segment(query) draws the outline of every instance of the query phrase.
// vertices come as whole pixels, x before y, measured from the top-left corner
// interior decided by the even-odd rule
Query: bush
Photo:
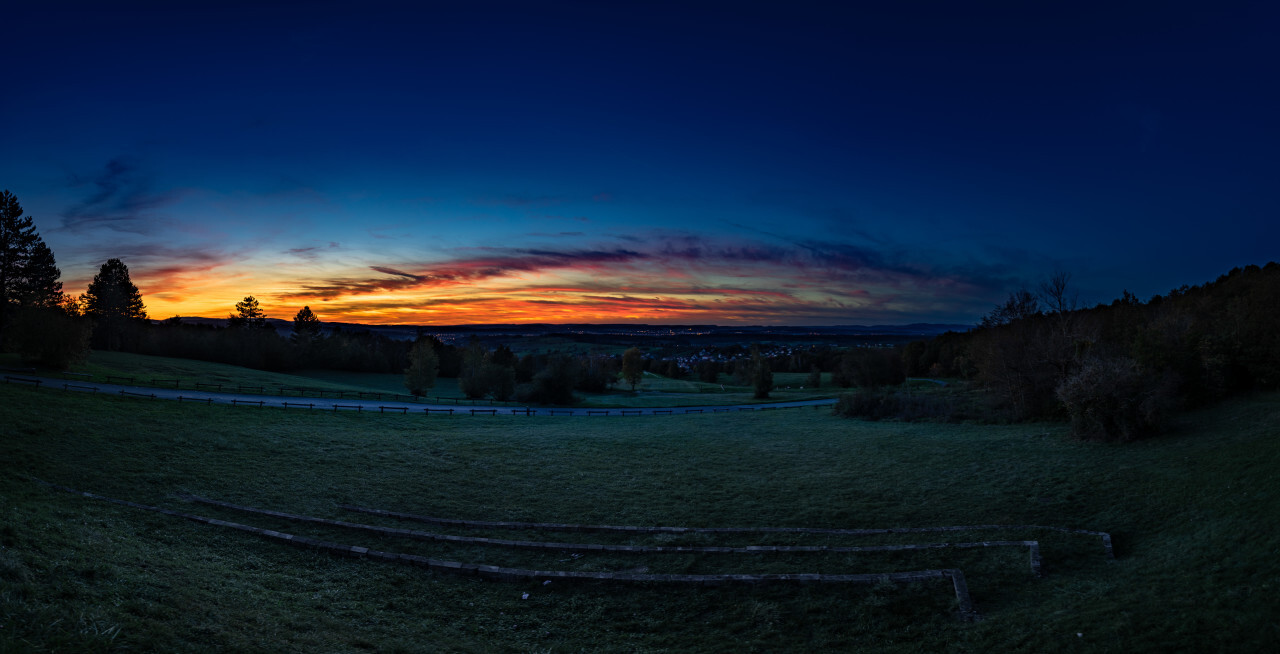
[[[811,369],[806,381],[806,388],[816,389],[821,387],[821,369],[814,365]]]
[[[433,343],[427,339],[419,339],[410,350],[409,359],[410,364],[404,374],[404,384],[414,396],[424,396],[435,384],[439,366],[439,361],[434,349]]]
[[[835,385],[845,388],[856,386],[860,388],[870,388],[904,383],[906,376],[901,354],[895,349],[881,348],[858,348],[847,351],[841,358],[833,371],[832,380]]]
[[[772,374],[768,361],[760,355],[757,348],[753,345],[751,364],[751,379],[753,387],[753,399],[767,399],[774,386]]]
[[[1106,358],[1094,358],[1086,361],[1078,370],[1059,385],[1056,392],[1071,419],[1073,433],[1081,439],[1125,442],[1147,437],[1157,434],[1163,421],[1175,406],[1175,385],[1171,377],[1155,378],[1145,373],[1135,360],[1126,357]]]
[[[555,355],[549,359],[546,367],[535,375],[530,384],[521,384],[516,390],[516,396],[519,402],[550,405],[569,405],[577,402],[573,392],[578,372],[576,362],[566,355]]]
[[[468,399],[478,399],[490,396],[499,401],[506,401],[514,395],[516,386],[515,373],[512,368],[488,361],[484,361],[476,367],[464,369],[464,373],[459,379],[459,387]]]
[[[612,357],[597,357],[583,358],[580,365],[576,388],[585,392],[598,393],[605,392],[614,386],[619,381],[617,361]]]
[[[920,392],[908,389],[865,388],[843,394],[836,402],[832,415],[867,420],[900,420],[908,422],[982,422],[986,424],[1009,421],[1009,416],[991,403],[970,393],[940,392]]]
[[[909,394],[888,390],[861,389],[854,392],[841,395],[834,407],[833,413],[838,416],[876,421],[884,419],[895,419],[907,421],[931,421],[954,422],[974,417],[966,414],[952,397],[929,394]]]
[[[12,327],[12,342],[24,362],[35,363],[58,369],[65,369],[71,365],[82,362],[88,355],[91,326],[85,318],[69,316],[59,308],[23,308],[17,315]]]
[[[850,393],[841,394],[833,410],[834,415],[852,418],[861,418],[871,420],[879,420],[896,414],[896,403],[893,393],[863,389]]]

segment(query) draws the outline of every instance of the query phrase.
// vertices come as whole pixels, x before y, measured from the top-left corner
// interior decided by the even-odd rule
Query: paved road
[[[8,374],[3,376],[7,383],[29,384],[28,380],[40,381],[39,387],[78,392],[119,394],[128,397],[139,397],[187,402],[197,402],[309,410],[350,411],[392,413],[414,413],[466,415],[573,416],[589,417],[655,415],[675,415],[781,409],[831,405],[837,401],[830,399],[720,406],[597,408],[559,408],[488,405],[464,406],[418,402],[322,398],[222,392],[185,389],[147,387],[58,379],[17,374]]]

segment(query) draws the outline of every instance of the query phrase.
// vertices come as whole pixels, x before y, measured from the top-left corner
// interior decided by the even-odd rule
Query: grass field
[[[122,378],[132,379],[135,385],[174,387],[168,380],[178,380],[182,388],[195,388],[195,384],[220,384],[233,391],[235,387],[261,387],[274,394],[280,387],[291,388],[322,389],[326,391],[344,391],[407,394],[402,375],[321,370],[304,370],[293,373],[277,373],[218,363],[117,352],[92,351],[86,363],[71,368],[72,375],[62,375],[60,371],[49,369],[37,369],[37,374],[66,378],[73,382],[122,382]],[[445,398],[463,398],[456,379],[440,377],[429,396]],[[0,354],[0,368],[27,368],[12,354]]]
[[[275,389],[279,387],[300,387],[362,391],[405,392],[403,385],[397,390],[390,390],[383,385],[365,385],[370,381],[368,377],[355,374],[345,374],[326,377],[277,373],[224,364],[193,360],[104,351],[92,351],[86,363],[71,367],[69,379],[105,383],[109,379],[132,378],[137,385],[173,385],[166,382],[153,383],[154,380],[178,380],[183,388],[193,388],[196,383],[260,387]],[[0,367],[7,368],[27,367],[13,354],[0,354]],[[61,371],[37,368],[37,374],[59,377]]]
[[[815,410],[619,419],[409,416],[305,413],[243,407],[179,405],[0,384],[0,651],[224,650],[385,651],[1262,651],[1280,639],[1277,610],[1280,492],[1280,395],[1255,396],[1181,418],[1173,434],[1161,440],[1120,446],[1071,441],[1062,425],[967,426],[856,422]],[[291,512],[363,522],[380,519],[339,510],[339,502],[455,518],[647,525],[877,527],[1002,523],[1060,525],[1113,532],[1118,559],[1107,562],[1096,540],[1045,532],[946,534],[945,541],[1038,538],[1045,556],[1045,578],[1029,577],[1025,552],[1009,549],[790,555],[548,553],[477,545],[426,543],[287,522],[187,502],[186,493]],[[544,569],[694,573],[808,572],[853,573],[956,567],[963,569],[983,621],[961,622],[948,585],[696,587],[591,583],[497,583],[290,548],[255,536],[75,496],[34,483],[32,477],[115,497],[335,541],[475,563]],[[448,529],[405,523],[411,528],[501,538],[656,544],[867,544],[935,541],[931,537],[637,536]]]
[[[327,370],[302,370],[294,374],[299,377],[337,385],[389,393],[404,394],[408,392],[403,382],[405,377],[401,374],[373,373],[362,373]],[[427,393],[431,397],[458,398],[466,397],[461,391],[456,378],[437,378],[434,387]]]
[[[177,380],[182,388],[192,389],[197,384],[221,384],[230,389],[240,386],[265,389],[269,393],[276,393],[280,387],[400,394],[407,394],[401,374],[363,373],[326,370],[302,370],[289,374],[263,371],[217,363],[116,352],[92,351],[87,362],[72,369],[74,375],[64,376],[58,370],[40,369],[37,373],[53,377],[64,377],[73,382],[122,382],[127,378],[137,385],[173,387],[171,380]],[[647,373],[635,392],[619,389],[603,393],[576,393],[585,407],[662,407],[747,404],[756,402],[749,387],[733,386],[723,374],[723,384],[712,384],[691,380],[680,380]],[[839,390],[828,386],[821,389],[801,389],[807,375],[779,373],[775,377],[778,388],[772,393],[769,401],[793,401],[832,397]],[[456,378],[437,378],[435,386],[428,393],[428,398],[465,399]],[[0,368],[26,368],[14,354],[0,354]]]

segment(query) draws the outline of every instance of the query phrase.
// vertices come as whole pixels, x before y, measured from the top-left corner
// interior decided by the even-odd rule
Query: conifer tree
[[[119,258],[112,258],[102,265],[98,274],[94,277],[82,299],[85,314],[99,319],[145,319],[147,315],[139,290],[130,280],[128,267]]]
[[[85,314],[95,320],[95,336],[99,344],[110,349],[119,349],[123,335],[130,321],[147,319],[147,315],[139,290],[130,280],[128,267],[118,258],[112,258],[103,264],[81,299]]]
[[[246,296],[243,301],[239,302],[235,305],[238,314],[229,314],[227,321],[229,327],[257,329],[262,329],[267,327],[265,315],[261,309],[259,303],[254,296]]]
[[[14,195],[6,189],[0,195],[0,331],[9,322],[14,310],[25,307],[50,308],[58,306],[63,298],[60,272],[56,265],[52,251],[46,246],[35,228],[32,217],[23,217],[24,210]]]
[[[308,306],[304,306],[295,316],[293,323],[293,332],[290,339],[296,344],[307,345],[315,341],[321,335],[321,322]]]

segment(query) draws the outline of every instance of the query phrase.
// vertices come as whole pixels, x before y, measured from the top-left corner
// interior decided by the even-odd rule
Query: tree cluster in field
[[[80,316],[80,302],[64,294],[54,256],[13,194],[6,189],[0,195],[0,343],[5,349],[19,352],[25,360],[63,367],[82,359],[88,350],[89,326]]]
[[[137,324],[129,340],[118,349],[145,354],[202,360],[280,372],[303,369],[323,369],[370,373],[400,373],[404,371],[412,343],[363,330],[344,330],[336,326],[325,326],[308,306],[298,311],[287,336],[280,333],[266,321],[256,299],[250,296],[236,306],[244,309],[228,317],[225,326],[199,323],[186,323],[175,317],[152,324]],[[457,370],[456,352],[452,360],[443,362],[446,370]]]
[[[470,399],[489,398],[500,401],[517,400],[524,403],[558,405],[574,404],[577,400],[574,391],[601,392],[612,389],[619,381],[619,373],[625,357],[602,355],[551,353],[530,353],[519,357],[505,344],[489,350],[475,337],[460,350],[429,336],[419,338],[410,351],[410,366],[405,372],[405,385],[414,395],[425,395],[434,383],[438,361],[452,349],[460,359],[457,374],[441,376],[457,376],[460,391]]]
[[[900,350],[886,347],[856,347],[844,348],[827,345],[815,345],[802,348],[790,347],[781,352],[766,352],[757,344],[703,349],[716,357],[697,360],[686,367],[676,358],[646,359],[645,369],[674,379],[689,377],[708,384],[726,382],[734,386],[763,387],[772,382],[772,372],[793,373],[808,373],[803,387],[811,389],[822,388],[824,373],[831,373],[831,384],[843,388],[900,383],[906,379]],[[770,373],[766,378],[765,367]]]
[[[1243,391],[1280,388],[1280,321],[1276,318],[1280,300],[1280,263],[1236,269],[1203,286],[1186,286],[1144,302],[1127,292],[1110,304],[1081,309],[1067,287],[1068,275],[1058,273],[1040,286],[1037,293],[1021,289],[987,315],[978,327],[965,333],[949,333],[901,347],[901,366],[905,376],[967,379],[985,389],[985,406],[975,411],[973,407],[950,406],[938,397],[910,402],[894,391],[875,390],[876,383],[859,383],[860,391],[843,401],[837,410],[843,414],[870,417],[937,417],[961,419],[978,415],[1013,420],[1069,418],[1076,434],[1085,439],[1128,441],[1156,434],[1176,408],[1200,406]]]

